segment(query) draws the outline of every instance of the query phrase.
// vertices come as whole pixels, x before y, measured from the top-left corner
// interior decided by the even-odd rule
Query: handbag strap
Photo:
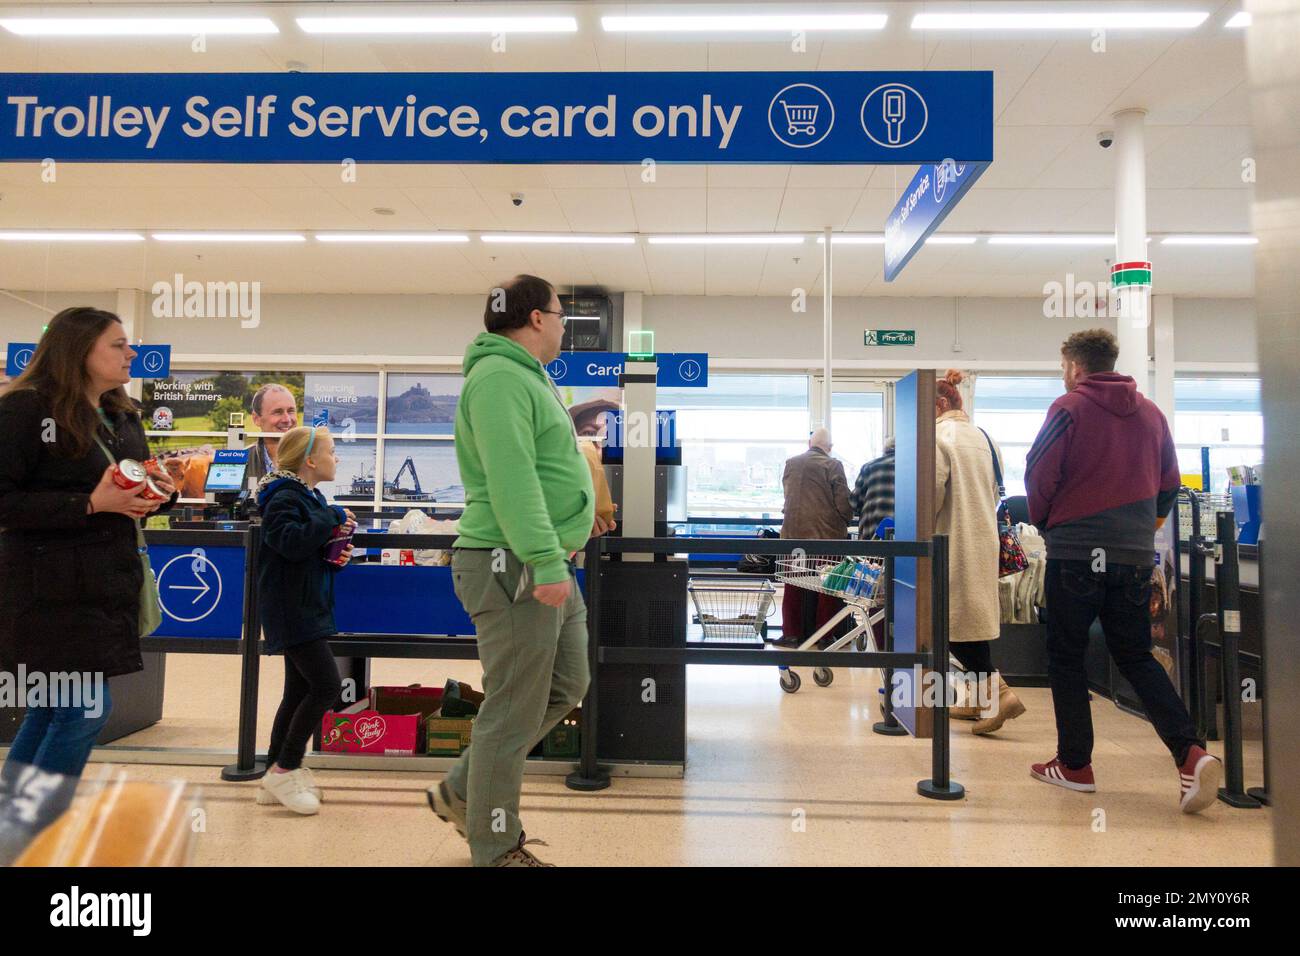
[[[1006,495],[1002,472],[996,451],[990,438],[985,430],[979,427],[987,442],[992,460],[996,487],[999,501],[1005,499]]]
[[[147,547],[144,537],[142,525],[138,518],[132,518],[136,532],[137,547],[143,554]],[[94,436],[94,440],[103,452],[110,464],[117,465],[117,459],[102,440],[97,432]]]

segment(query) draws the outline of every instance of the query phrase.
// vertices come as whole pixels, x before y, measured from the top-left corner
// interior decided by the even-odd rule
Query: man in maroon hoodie
[[[1025,476],[1031,522],[1043,531],[1047,547],[1046,594],[1048,669],[1058,731],[1057,756],[1045,764],[1033,764],[1030,774],[1041,781],[1087,793],[1096,789],[1091,763],[1093,736],[1085,662],[1090,627],[1099,616],[1109,653],[1139,697],[1148,716],[1179,768],[1182,812],[1199,812],[1215,801],[1222,776],[1222,763],[1206,752],[1188,712],[1160,663],[1152,656],[1149,605],[1155,556],[1154,534],[1169,512],[1181,483],[1175,448],[1167,421],[1157,406],[1139,393],[1133,378],[1113,372],[1119,352],[1115,336],[1102,328],[1071,334],[1061,349],[1066,394],[1055,400],[1027,457]]]

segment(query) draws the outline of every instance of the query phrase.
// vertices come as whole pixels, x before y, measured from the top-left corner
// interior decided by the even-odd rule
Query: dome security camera
[[[515,207],[519,207],[523,205],[524,197],[522,193],[512,193],[510,198],[512,203]]]
[[[1114,141],[1114,132],[1110,130],[1105,130],[1097,133],[1097,141],[1101,148],[1106,149],[1110,148]]]

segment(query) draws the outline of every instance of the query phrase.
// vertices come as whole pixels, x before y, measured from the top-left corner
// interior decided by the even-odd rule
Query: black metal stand
[[[1216,516],[1217,539],[1215,577],[1221,645],[1220,665],[1224,706],[1224,748],[1225,786],[1219,790],[1219,799],[1235,808],[1260,808],[1262,803],[1244,791],[1241,716],[1241,686],[1239,666],[1240,603],[1238,556],[1237,551],[1235,517],[1232,512],[1218,512]]]
[[[583,792],[595,792],[608,788],[611,782],[609,773],[598,765],[596,756],[597,744],[598,675],[600,632],[600,610],[601,538],[592,538],[585,551],[584,569],[585,573],[588,634],[589,687],[581,708],[579,725],[580,747],[580,761],[578,769],[565,776],[565,784],[570,789]]]
[[[1263,787],[1247,788],[1247,794],[1266,806],[1271,805],[1270,792],[1268,730],[1269,726],[1268,709],[1267,654],[1265,648],[1260,658],[1260,682],[1259,691],[1262,710],[1262,745]],[[1263,555],[1261,550],[1258,564],[1259,584],[1259,593],[1265,595],[1265,571]]]
[[[252,525],[244,531],[246,562],[244,584],[241,684],[238,725],[237,763],[223,768],[221,778],[227,781],[248,781],[258,779],[265,775],[267,769],[265,763],[256,759],[256,723],[260,666],[260,614],[257,597],[257,570],[260,558],[261,534],[259,525]]]
[[[883,672],[884,691],[881,709],[883,719],[872,726],[873,733],[888,736],[907,736],[908,732],[897,720],[894,714],[892,697],[893,685],[893,668],[885,668]],[[885,601],[885,614],[883,632],[883,651],[888,653],[893,651],[894,582],[894,558],[888,555],[885,559],[884,575]]]
[[[1186,489],[1191,512],[1191,532],[1187,547],[1189,565],[1188,586],[1188,632],[1186,672],[1187,689],[1186,704],[1195,724],[1197,736],[1208,740],[1206,663],[1199,631],[1204,619],[1212,615],[1202,615],[1201,604],[1205,586],[1205,561],[1210,551],[1206,547],[1202,533],[1199,500],[1194,490]]]
[[[917,792],[924,797],[941,800],[959,800],[965,795],[964,787],[949,778],[950,747],[948,697],[949,686],[948,675],[949,643],[948,571],[949,553],[947,536],[937,535],[932,539],[931,582],[931,604],[932,630],[931,667],[938,681],[939,698],[933,710],[932,745],[932,778],[917,783]]]

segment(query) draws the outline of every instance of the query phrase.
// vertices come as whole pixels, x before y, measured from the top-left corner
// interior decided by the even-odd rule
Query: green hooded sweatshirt
[[[559,583],[568,580],[567,556],[585,546],[594,523],[595,499],[590,472],[568,411],[540,361],[515,341],[496,333],[480,333],[466,351],[463,366],[465,381],[455,416],[455,449],[466,500],[455,547],[508,549],[533,569],[535,584]]]

